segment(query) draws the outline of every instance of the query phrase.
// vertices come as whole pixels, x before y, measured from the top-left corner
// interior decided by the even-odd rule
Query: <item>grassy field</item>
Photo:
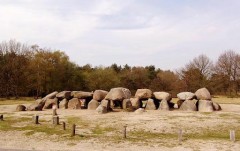
[[[139,148],[134,150],[147,150],[147,148],[143,149],[141,147],[159,148],[163,147],[162,150],[167,148],[182,147],[184,151],[190,148],[193,150],[210,150],[207,146],[214,146],[214,150],[237,150],[240,146],[240,112],[214,112],[210,113],[198,112],[162,112],[158,110],[151,111],[147,111],[141,114],[121,111],[119,112],[110,112],[106,114],[98,114],[94,111],[88,110],[58,110],[58,114],[60,119],[60,124],[65,121],[66,125],[66,130],[62,131],[62,125],[58,125],[56,126],[52,124],[52,110],[18,112],[12,111],[10,108],[16,104],[26,104],[34,102],[34,98],[21,98],[17,100],[13,99],[8,100],[4,99],[0,99],[0,114],[4,114],[4,121],[0,121],[0,135],[9,135],[9,138],[0,138],[0,146],[7,144],[10,140],[18,142],[21,141],[19,148],[32,149],[32,148],[27,147],[27,143],[30,139],[35,146],[36,150],[41,150],[42,143],[38,140],[46,140],[55,147],[56,150],[61,150],[62,148],[57,146],[66,142],[64,149],[69,147],[73,150],[78,150],[78,146],[82,146],[81,143],[86,143],[91,146],[93,143],[99,145],[104,150],[106,146],[111,146],[110,150],[115,150],[118,144],[123,145],[120,147],[127,145],[139,146]],[[213,97],[213,101],[223,104],[240,104],[240,98],[229,98],[222,96]],[[235,129],[236,143],[232,143],[229,139],[229,131]],[[38,125],[33,124],[31,116],[38,114],[40,118]],[[180,128],[183,132],[183,138],[180,146],[179,144],[178,139],[178,132]],[[76,136],[71,138],[71,129],[73,124],[76,124]],[[123,139],[123,126],[127,124],[127,139]],[[177,102],[178,98],[175,98],[171,101]],[[234,108],[239,105],[233,105]],[[9,111],[5,109],[9,107]],[[85,149],[82,150],[89,150],[89,148]]]
[[[35,101],[34,98],[30,97],[21,97],[18,99],[12,98],[8,99],[4,98],[0,98],[0,105],[7,105],[22,104],[29,104],[34,102]]]
[[[240,104],[240,98],[230,98],[226,96],[214,96],[212,100],[220,104]]]

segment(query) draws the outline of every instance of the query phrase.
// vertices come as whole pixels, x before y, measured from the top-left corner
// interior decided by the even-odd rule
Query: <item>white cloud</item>
[[[14,38],[19,41],[31,44],[37,43],[42,47],[50,47],[63,50],[69,55],[71,59],[81,65],[88,63],[95,65],[109,65],[115,62],[120,64],[141,65],[146,65],[153,64],[164,69],[182,66],[192,58],[204,52],[211,57],[216,58],[224,49],[234,49],[239,52],[240,24],[240,13],[238,7],[240,5],[238,1],[225,1],[217,2],[213,0],[197,2],[182,1],[136,0],[123,1],[119,0],[70,0],[66,2],[65,0],[55,0],[51,1],[45,0],[38,1],[26,0],[17,0],[13,2],[5,0],[0,2],[0,40],[7,40]]]

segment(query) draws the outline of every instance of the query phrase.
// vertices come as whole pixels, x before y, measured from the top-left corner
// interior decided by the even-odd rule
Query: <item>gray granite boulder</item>
[[[113,101],[117,100],[121,101],[125,99],[130,99],[131,95],[131,94],[130,90],[126,88],[119,87],[117,88],[112,88],[106,96],[105,99],[108,100],[115,100]]]
[[[170,93],[166,92],[154,92],[153,94],[155,98],[159,100],[163,100],[170,101],[172,98]]]
[[[179,109],[183,111],[197,111],[197,106],[195,102],[191,100],[187,100],[183,102]]]
[[[195,94],[198,100],[211,100],[211,95],[209,91],[207,90],[209,89],[203,88],[199,89],[195,92]]]
[[[199,100],[198,105],[198,111],[203,112],[213,112],[214,110],[213,106],[213,102],[212,101],[204,100]]]
[[[152,97],[153,94],[151,90],[149,89],[137,89],[136,94],[135,92],[135,97],[140,99],[140,100],[144,99],[148,99]]]
[[[194,93],[190,92],[180,92],[182,93],[178,93],[177,96],[179,100],[191,100],[195,98],[196,96]]]

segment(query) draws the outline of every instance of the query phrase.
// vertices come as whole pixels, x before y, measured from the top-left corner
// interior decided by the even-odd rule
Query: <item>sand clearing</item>
[[[147,150],[185,150],[239,150],[240,146],[240,138],[236,138],[237,142],[231,142],[228,137],[230,129],[236,130],[236,136],[240,136],[238,132],[240,129],[240,105],[222,104],[223,111],[208,113],[171,111],[165,112],[156,110],[152,111],[147,111],[141,114],[137,114],[133,112],[126,112],[118,111],[105,114],[97,114],[96,111],[82,110],[57,110],[60,119],[60,123],[63,121],[68,122],[68,118],[74,118],[77,126],[76,134],[84,138],[72,139],[67,135],[71,134],[54,134],[48,135],[43,132],[34,132],[30,135],[26,135],[27,131],[6,131],[0,130],[0,148],[5,149],[36,150],[128,150],[132,151]],[[16,105],[0,105],[0,114],[4,114],[5,121],[6,123],[8,118],[29,118],[29,121],[25,121],[13,124],[12,127],[23,127],[32,124],[31,117],[37,113],[40,117],[40,123],[42,119],[44,122],[37,126],[52,125],[51,121],[52,115],[52,110],[19,112],[15,112]],[[178,138],[178,130],[183,129],[183,141],[179,145]],[[123,125],[127,125],[127,139],[122,138]],[[95,127],[102,127],[99,130]],[[70,129],[71,125],[66,127]],[[207,135],[208,132],[210,136]]]

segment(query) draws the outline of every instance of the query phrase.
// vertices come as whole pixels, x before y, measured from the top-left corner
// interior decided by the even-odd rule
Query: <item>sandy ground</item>
[[[184,138],[180,145],[177,136],[179,128],[183,130],[183,136],[186,134],[194,134],[197,132],[201,133],[206,130],[215,131],[220,134],[222,129],[224,133],[229,133],[228,130],[233,129],[240,132],[240,105],[222,104],[222,111],[210,113],[190,112],[171,111],[167,112],[158,111],[158,110],[145,112],[141,114],[137,114],[132,112],[112,112],[105,114],[99,114],[95,111],[83,110],[57,110],[61,122],[66,121],[68,117],[76,117],[87,123],[87,126],[81,125],[77,125],[77,134],[82,134],[91,135],[90,127],[98,125],[105,127],[112,127],[117,129],[111,133],[107,133],[99,137],[80,140],[58,139],[60,135],[47,135],[44,133],[35,133],[32,135],[27,136],[25,131],[0,131],[0,150],[6,149],[29,150],[112,150],[116,151],[121,150],[137,151],[142,150],[149,150],[180,151],[187,151],[198,150],[203,151],[208,150],[212,151],[225,150],[240,150],[240,138],[236,138],[237,142],[232,142],[228,139],[224,139]],[[5,117],[31,117],[35,114],[39,115],[41,119],[44,119],[51,124],[52,112],[51,110],[26,112],[15,112],[16,105],[0,105],[0,114],[4,114]],[[141,136],[147,139],[135,141],[133,139],[142,135],[132,136],[128,133],[133,131],[142,131],[144,136],[148,132],[152,134],[172,134],[174,137],[165,137],[167,138],[157,137],[151,138],[151,136],[147,137]],[[128,139],[122,139],[122,129],[124,125],[127,125]],[[121,139],[115,140],[119,137],[112,137],[119,135]],[[23,123],[19,123],[20,126],[25,124]]]

